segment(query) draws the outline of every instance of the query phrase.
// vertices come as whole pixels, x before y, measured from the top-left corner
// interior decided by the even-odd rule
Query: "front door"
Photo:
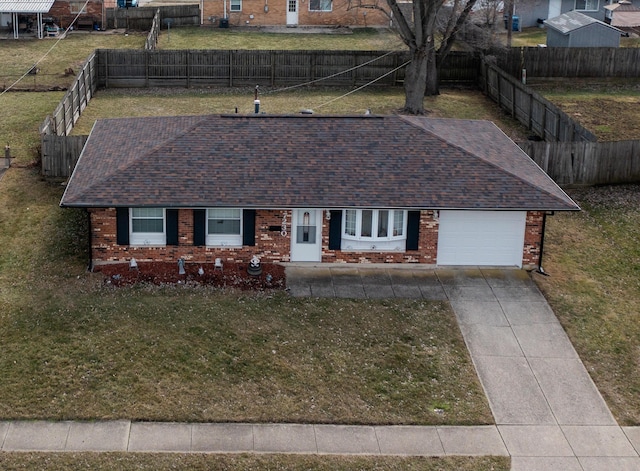
[[[321,261],[322,243],[321,239],[322,227],[322,211],[310,209],[295,209],[292,211],[291,256],[291,261]]]
[[[298,25],[298,0],[287,0],[287,9],[286,22],[288,26]]]

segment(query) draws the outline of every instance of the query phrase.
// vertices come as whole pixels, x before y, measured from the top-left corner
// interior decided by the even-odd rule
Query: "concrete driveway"
[[[347,298],[421,298],[431,300],[448,300],[452,307],[496,421],[497,429],[512,460],[512,471],[562,470],[640,470],[640,427],[619,427],[577,354],[559,321],[527,272],[522,270],[469,268],[449,269],[381,265],[373,266],[328,266],[308,267],[295,265],[287,268],[287,284],[292,296],[342,297]]]

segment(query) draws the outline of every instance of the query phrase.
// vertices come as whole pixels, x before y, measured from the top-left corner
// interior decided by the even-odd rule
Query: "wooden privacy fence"
[[[154,17],[158,8],[160,11],[160,27],[165,19],[171,19],[171,27],[190,26],[195,26],[200,25],[200,9],[198,4],[191,5],[182,5],[151,7],[123,8],[106,8],[107,28],[111,29],[124,28],[131,30],[142,31],[147,31],[151,29]]]
[[[619,78],[634,78],[640,76],[640,48],[571,48],[567,47],[541,48],[532,48],[511,48],[498,56],[498,65],[506,72],[516,77],[521,77],[523,67],[528,77],[596,77]]]
[[[554,181],[563,186],[630,183],[640,181],[640,140],[632,141],[598,142],[535,142],[527,141],[519,145]]]
[[[254,85],[273,86],[285,86],[323,79],[321,84],[328,86],[359,86],[373,81],[388,73],[388,75],[376,81],[376,85],[392,86],[402,83],[404,79],[404,63],[410,59],[407,51],[339,51],[217,50],[164,50],[150,51],[128,50],[97,50],[99,86],[108,88],[119,87],[183,87],[222,86],[226,87]],[[454,82],[476,83],[480,61],[477,56],[461,53],[449,54],[443,66],[440,79],[442,83]]]
[[[96,70],[96,57],[94,52],[89,57],[76,77],[73,83],[61,101],[56,108],[52,116],[46,118],[40,128],[40,134],[53,134],[61,136],[65,136],[70,132],[97,89]]]
[[[498,67],[484,60],[482,65],[481,84],[485,94],[498,103],[499,106],[505,110],[528,129],[546,141],[587,141],[592,142],[597,140],[596,136],[575,121],[554,104],[523,84],[519,80],[503,71]]]
[[[71,175],[78,159],[89,136],[68,136],[44,135],[41,140],[42,148],[42,156],[41,172],[43,176],[52,177],[67,177]]]

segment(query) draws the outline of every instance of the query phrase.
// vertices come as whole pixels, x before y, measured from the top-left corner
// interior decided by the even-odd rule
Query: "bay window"
[[[406,211],[398,210],[348,209],[343,212],[343,219],[342,250],[374,250],[378,251],[403,250],[405,245],[402,241],[406,240]]]

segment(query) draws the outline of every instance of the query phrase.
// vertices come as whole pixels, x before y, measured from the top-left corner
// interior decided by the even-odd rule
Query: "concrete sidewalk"
[[[0,442],[2,451],[131,452],[234,453],[252,453],[345,454],[442,456],[449,455],[507,455],[507,451],[496,426],[459,427],[309,425],[295,424],[224,424],[144,423],[124,421],[100,422],[74,422],[16,421],[12,422],[0,422]]]

